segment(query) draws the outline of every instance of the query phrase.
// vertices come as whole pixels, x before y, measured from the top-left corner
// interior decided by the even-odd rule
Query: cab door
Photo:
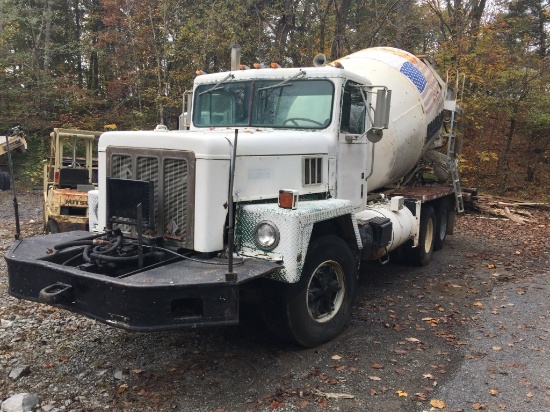
[[[336,198],[351,200],[355,209],[361,209],[366,195],[367,152],[368,144],[365,131],[366,123],[366,102],[358,83],[347,81],[344,87],[341,100],[341,117],[338,136]]]

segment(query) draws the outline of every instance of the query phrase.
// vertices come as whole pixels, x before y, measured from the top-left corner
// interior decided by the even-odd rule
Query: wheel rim
[[[321,323],[328,322],[337,314],[341,307],[343,302],[345,293],[344,272],[341,266],[336,261],[325,261],[318,266],[313,273],[309,281],[306,295],[308,312],[311,318],[315,321]]]
[[[426,229],[424,245],[424,250],[426,254],[430,253],[434,239],[434,223],[433,219],[429,219],[426,224]]]
[[[440,226],[439,237],[440,239],[444,239],[446,235],[448,220],[447,214],[447,210],[445,209],[441,211],[441,219]]]

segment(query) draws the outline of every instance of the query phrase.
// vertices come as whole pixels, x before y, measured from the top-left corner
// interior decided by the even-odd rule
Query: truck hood
[[[120,147],[136,147],[193,151],[196,159],[229,159],[230,153],[228,140],[233,144],[235,135],[235,128],[222,129],[183,131],[116,131],[103,133],[99,140],[98,148],[99,152],[105,152],[107,147],[111,146]],[[330,135],[316,131],[280,130],[261,130],[249,128],[239,129],[237,147],[237,156],[267,156],[292,155],[329,153],[329,146],[337,144],[331,141]]]

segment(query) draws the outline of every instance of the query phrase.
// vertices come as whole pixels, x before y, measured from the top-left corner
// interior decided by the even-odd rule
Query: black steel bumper
[[[233,282],[226,281],[227,265],[214,265],[184,260],[140,272],[123,278],[119,278],[86,272],[74,267],[54,263],[53,246],[61,243],[90,238],[90,232],[77,231],[45,236],[40,236],[17,241],[5,255],[8,267],[9,293],[15,297],[48,304],[78,313],[122,329],[138,331],[149,331],[213,325],[237,324],[239,313],[239,287],[243,283],[266,275],[282,266],[275,263],[258,260],[247,260],[242,264],[233,266],[238,278]],[[213,262],[223,263],[222,259],[212,259]]]

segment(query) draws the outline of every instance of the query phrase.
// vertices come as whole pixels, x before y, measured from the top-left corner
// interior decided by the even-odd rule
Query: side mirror
[[[374,118],[372,127],[376,129],[388,129],[391,100],[391,90],[383,89],[379,89],[376,93],[376,108],[374,114]]]
[[[383,135],[383,130],[388,128],[391,102],[391,91],[385,88],[381,88],[376,91],[376,107],[374,111],[374,115],[372,121],[372,127],[367,133],[367,139],[374,144],[380,141]]]

